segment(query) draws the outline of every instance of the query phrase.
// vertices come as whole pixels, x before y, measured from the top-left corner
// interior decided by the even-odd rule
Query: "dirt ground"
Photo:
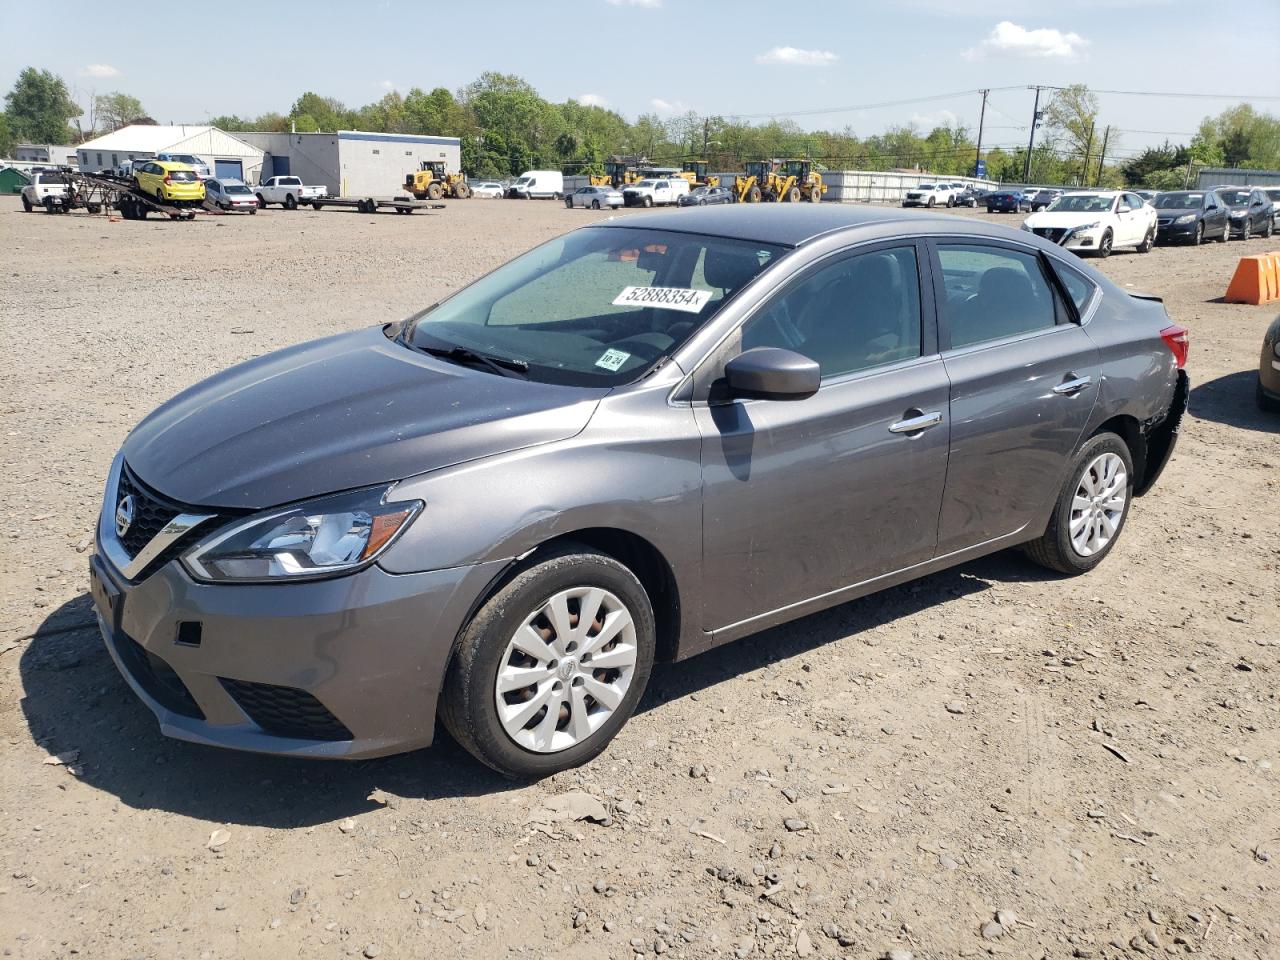
[[[1192,414],[1163,481],[1135,507],[1115,553],[1090,576],[1062,580],[1005,553],[786,625],[656,673],[640,712],[597,762],[530,786],[498,780],[446,739],[415,754],[352,764],[246,756],[166,740],[116,672],[90,623],[86,553],[108,465],[130,427],[158,402],[227,365],[299,341],[403,316],[543,239],[602,215],[552,204],[473,200],[415,217],[303,211],[159,223],[22,213],[16,198],[0,198],[0,312],[7,357],[0,374],[4,474],[0,598],[0,950],[19,958],[638,957],[1127,957],[1173,955],[1276,960],[1280,948],[1280,418],[1258,413],[1251,396],[1263,329],[1278,309],[1218,303],[1237,258],[1280,242],[1118,253],[1100,267],[1115,280],[1164,295],[1170,315],[1191,328]],[[604,803],[607,820],[528,824],[541,803],[580,790]]]

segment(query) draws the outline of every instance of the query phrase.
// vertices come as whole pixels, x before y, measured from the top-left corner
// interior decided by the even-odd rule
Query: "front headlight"
[[[1081,225],[1075,228],[1075,233],[1084,232],[1096,229],[1102,226],[1101,220],[1087,224]]]
[[[1193,222],[1196,218],[1196,214],[1187,214],[1177,218],[1174,222],[1177,224],[1187,224]]]
[[[352,572],[371,564],[410,523],[423,507],[422,501],[386,502],[392,487],[379,487],[323,498],[294,506],[253,515],[218,531],[195,546],[181,558],[188,571],[197,579],[216,582],[254,582],[313,579]]]

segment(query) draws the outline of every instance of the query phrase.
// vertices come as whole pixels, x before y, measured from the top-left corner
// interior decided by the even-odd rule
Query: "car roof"
[[[799,204],[732,204],[631,216],[605,221],[598,225],[607,228],[637,228],[709,235],[741,240],[796,247],[825,235],[843,231],[869,230],[880,225],[903,223],[921,226],[920,232],[961,232],[981,236],[1003,237],[1016,236],[1025,241],[1026,234],[982,221],[945,214],[936,214],[863,206],[847,206],[837,203]]]
[[[154,160],[156,164],[168,170],[175,171],[185,170],[194,172],[194,167],[184,162],[164,160]]]

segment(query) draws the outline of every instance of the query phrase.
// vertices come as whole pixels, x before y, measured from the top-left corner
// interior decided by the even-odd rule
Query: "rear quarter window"
[[[1078,315],[1083,316],[1094,294],[1096,287],[1094,283],[1078,272],[1064,264],[1050,258],[1054,269],[1058,277],[1075,307]]]

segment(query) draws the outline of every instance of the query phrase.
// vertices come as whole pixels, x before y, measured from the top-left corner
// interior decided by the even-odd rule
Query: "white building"
[[[324,185],[332,196],[387,197],[403,194],[406,175],[417,170],[422,161],[442,161],[448,174],[460,170],[460,140],[452,137],[349,131],[333,133],[292,133],[252,132],[240,134],[247,142],[265,151],[261,179],[283,174],[297,176],[308,185]]]
[[[248,183],[258,183],[263,164],[263,153],[261,149],[215,127],[204,125],[157,125],[133,124],[86,142],[76,148],[81,172],[89,173],[115,169],[126,160],[149,159],[163,153],[192,155],[205,162],[217,177],[241,179]]]
[[[73,146],[50,144],[33,144],[23,143],[15,146],[13,160],[23,163],[46,163],[59,166],[74,166],[77,161],[77,148]]]

